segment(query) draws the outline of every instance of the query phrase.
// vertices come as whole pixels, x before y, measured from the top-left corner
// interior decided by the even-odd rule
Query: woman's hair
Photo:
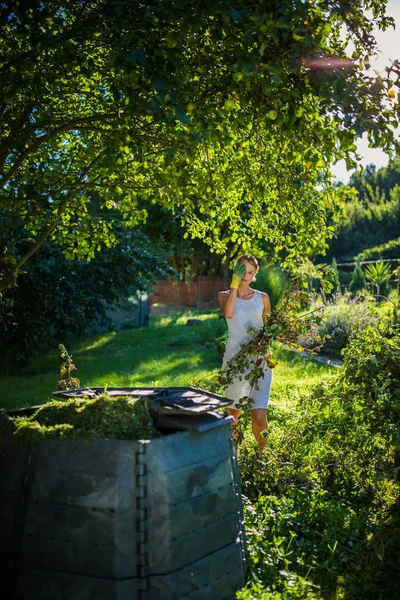
[[[256,273],[258,272],[259,268],[258,260],[252,255],[248,254],[243,254],[237,259],[236,264],[241,263],[245,261],[247,261],[256,269]]]

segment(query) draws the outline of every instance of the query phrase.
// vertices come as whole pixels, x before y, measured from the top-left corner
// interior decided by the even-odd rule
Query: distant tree
[[[369,164],[364,168],[360,169],[351,174],[348,185],[355,188],[359,193],[360,198],[365,194],[366,186],[368,185],[375,189],[377,183],[377,179],[376,166],[373,164]]]
[[[400,158],[396,156],[396,158],[389,160],[387,167],[382,168],[377,171],[376,179],[376,183],[388,196],[390,192],[396,185],[400,187]]]
[[[397,281],[397,294],[396,303],[394,307],[393,314],[393,319],[395,324],[398,324],[400,321],[400,265],[394,270],[393,275],[396,277]]]
[[[360,260],[358,259],[354,268],[349,286],[349,291],[354,295],[359,291],[366,288],[366,281],[365,276],[360,263]]]
[[[400,237],[400,187],[397,183],[386,193],[378,186],[373,187],[368,183],[363,188],[362,198],[355,188],[343,186],[337,191],[343,202],[343,210],[335,222],[335,236],[329,244],[326,255],[330,260],[334,256],[341,262],[352,260],[358,255],[376,246],[382,246]],[[325,256],[321,256],[320,260],[325,260]]]
[[[337,266],[337,262],[335,258],[332,259],[331,268],[331,274],[332,272],[331,278],[333,287],[332,290],[332,294],[336,294],[340,293],[341,290],[339,272]]]
[[[391,189],[400,184],[400,158],[396,157],[388,160],[388,165],[377,170],[375,164],[370,164],[363,168],[359,169],[352,173],[349,180],[348,185],[354,188],[358,191],[360,199],[363,199],[367,194],[367,188],[374,189],[378,187],[381,192],[388,197]]]

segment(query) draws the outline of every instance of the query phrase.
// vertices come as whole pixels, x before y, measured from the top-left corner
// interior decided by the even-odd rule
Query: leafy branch
[[[60,366],[60,375],[61,377],[67,374],[66,378],[58,381],[58,390],[66,390],[75,389],[79,388],[80,384],[80,380],[76,378],[71,377],[71,373],[73,370],[77,370],[76,366],[72,363],[72,355],[70,355],[63,344],[60,344],[59,347],[61,354],[61,358],[65,359]]]
[[[241,345],[239,352],[228,362],[227,366],[217,377],[219,386],[226,387],[236,379],[248,381],[251,387],[249,395],[240,399],[239,405],[244,408],[248,407],[251,402],[252,391],[259,389],[259,380],[263,378],[268,368],[275,368],[278,363],[272,357],[271,345],[275,340],[291,348],[302,351],[307,347],[307,352],[309,344],[316,344],[311,352],[319,351],[322,341],[318,328],[321,318],[319,314],[320,308],[304,313],[301,309],[310,302],[310,295],[304,290],[291,290],[284,294],[274,311],[265,317],[262,329],[258,333],[250,326],[247,331],[252,337],[249,341]]]

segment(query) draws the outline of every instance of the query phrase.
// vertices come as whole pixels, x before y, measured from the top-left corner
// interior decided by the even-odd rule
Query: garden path
[[[314,355],[307,352],[300,352],[294,349],[292,349],[292,350],[305,358],[311,359],[326,364],[328,364],[334,367],[341,367],[343,364],[343,360],[323,355]]]

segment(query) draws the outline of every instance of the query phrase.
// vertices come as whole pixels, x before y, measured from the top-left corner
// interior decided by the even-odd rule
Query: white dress
[[[241,344],[245,343],[253,337],[246,331],[251,325],[257,333],[263,326],[263,315],[264,306],[261,292],[254,290],[254,294],[252,298],[246,300],[237,298],[235,312],[231,319],[226,319],[228,326],[228,340],[225,349],[222,366],[223,371],[228,362],[240,349]],[[269,399],[272,380],[272,370],[268,368],[258,382],[259,390],[252,389],[250,384],[246,379],[236,379],[225,389],[225,397],[233,401],[231,408],[240,409],[238,404],[239,400],[245,396],[249,396],[254,400],[250,410],[261,408],[267,408]]]

